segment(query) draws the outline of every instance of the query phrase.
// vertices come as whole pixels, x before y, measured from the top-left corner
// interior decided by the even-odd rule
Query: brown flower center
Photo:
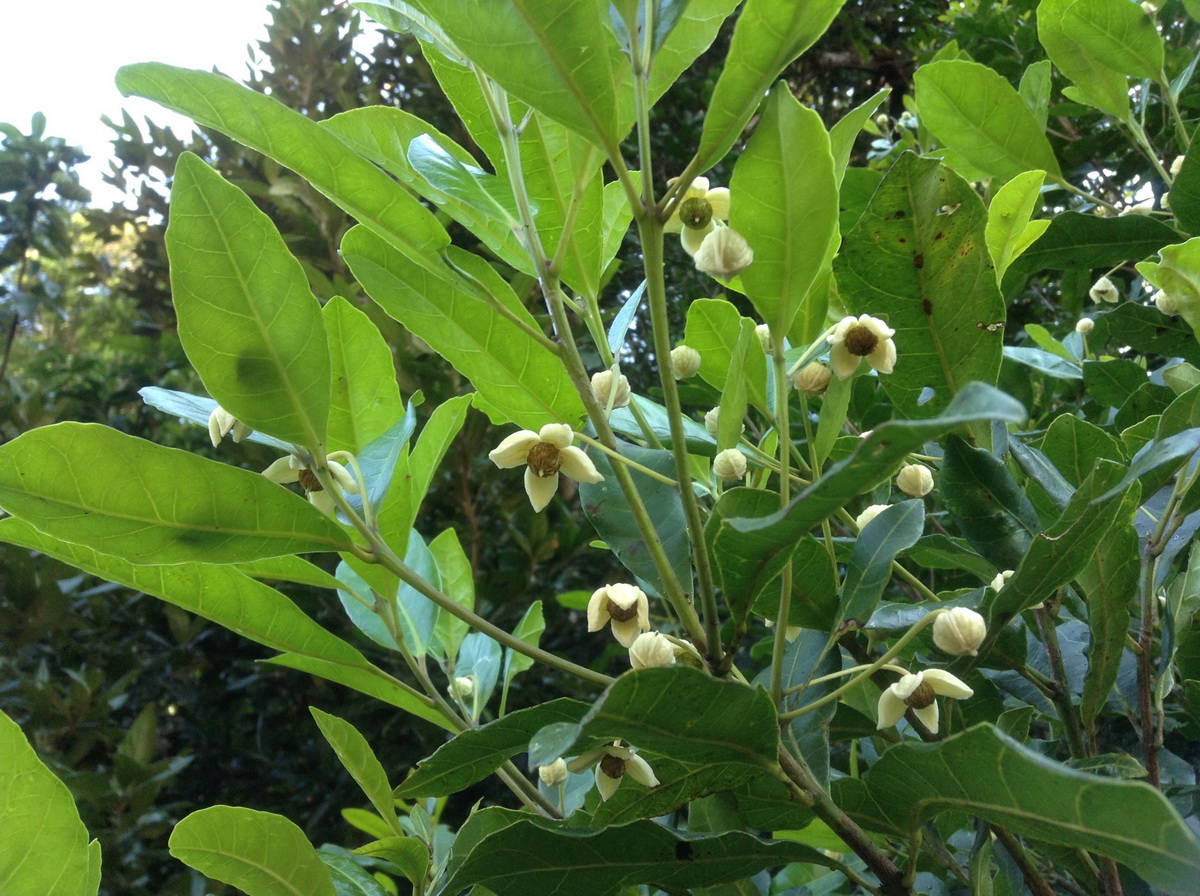
[[[539,442],[531,448],[527,457],[527,463],[537,476],[545,478],[556,475],[561,467],[561,458],[559,448],[550,442]]]
[[[935,699],[935,692],[929,683],[923,681],[914,690],[905,701],[905,704],[915,709],[922,709],[927,707],[934,703]]]
[[[314,472],[307,469],[303,469],[298,472],[298,481],[307,493],[317,492],[325,490]]]
[[[620,757],[610,754],[605,754],[600,761],[599,765],[602,772],[610,778],[619,779],[624,775],[626,766],[626,761]]]
[[[848,330],[844,338],[843,343],[848,351],[854,356],[865,357],[871,354],[879,344],[879,339],[869,328],[863,325],[856,325]]]
[[[680,206],[679,215],[681,221],[685,226],[696,229],[704,229],[710,222],[713,215],[712,207],[706,199],[699,197],[693,197],[683,201]]]
[[[619,622],[626,622],[636,618],[638,610],[636,602],[627,606],[622,606],[609,598],[607,605],[608,614],[612,620]]]

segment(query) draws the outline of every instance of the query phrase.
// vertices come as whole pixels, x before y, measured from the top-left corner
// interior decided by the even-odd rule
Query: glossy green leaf
[[[863,626],[871,616],[892,575],[892,563],[896,555],[914,545],[924,530],[924,502],[918,498],[891,505],[865,527],[856,540],[846,570],[841,600],[833,629],[840,634],[848,623],[858,628]]]
[[[457,285],[434,277],[363,227],[355,227],[343,238],[342,251],[353,272],[374,300],[388,313],[429,344],[471,380],[483,399],[498,412],[495,423],[510,420],[536,430],[546,423],[573,421],[583,416],[583,406],[558,358],[494,307],[468,290],[465,283]],[[479,279],[485,275],[477,269],[481,259],[456,252],[457,261]]]
[[[1097,317],[1093,333],[1089,335],[1089,346],[1095,347],[1110,344],[1116,347],[1127,345],[1140,352],[1182,358],[1194,364],[1200,364],[1200,346],[1190,325],[1180,317],[1168,318],[1156,309],[1131,302],[1124,302],[1108,313]]]
[[[570,892],[574,896],[610,896],[628,884],[649,883],[676,892],[749,877],[761,870],[797,861],[821,860],[824,856],[810,847],[787,841],[764,841],[739,831],[710,836],[678,833],[649,819],[598,831],[564,829],[560,823],[497,807],[478,811],[462,828],[450,855],[446,891],[455,892],[478,883],[500,896],[527,896],[532,893]]]
[[[306,275],[267,216],[242,191],[228,183],[196,156],[186,152],[177,163],[166,242],[171,264],[171,283],[181,342],[209,392],[227,410],[247,425],[316,451],[324,444],[330,401],[330,357],[320,305],[308,286]]]
[[[1078,771],[1050,761],[984,723],[936,744],[907,743],[890,748],[860,780],[845,778],[835,784],[834,796],[855,818],[872,829],[905,836],[924,821],[950,809],[968,812],[1020,835],[1099,853],[1127,866],[1152,886],[1168,891],[1187,892],[1200,874],[1200,843],[1161,792],[1141,782],[1116,780]]]
[[[649,88],[650,102],[655,103],[714,41],[723,23],[739,4],[740,0],[688,0],[682,3],[672,0],[671,6],[681,7],[676,22],[659,46],[652,67]]]
[[[244,574],[259,580],[272,581],[281,581],[309,585],[320,588],[335,589],[340,586],[337,579],[323,569],[297,555],[286,555],[279,557],[269,558],[237,564],[235,568]]]
[[[920,450],[925,443],[976,421],[999,421],[1021,423],[1026,419],[1024,409],[1012,398],[991,387],[976,383],[964,388],[939,418],[908,422],[894,421],[877,426],[869,438],[861,441],[849,457],[829,467],[820,479],[804,490],[785,509],[760,517],[747,517],[729,520],[729,525],[748,536],[739,545],[745,563],[762,566],[757,576],[768,582],[786,560],[794,543],[857,496],[890,479],[909,453]]]
[[[747,612],[770,587],[779,574],[779,568],[762,566],[753,556],[744,557],[740,546],[746,536],[728,524],[730,519],[755,518],[773,513],[779,509],[779,498],[776,492],[749,488],[732,488],[725,491],[718,500],[705,526],[705,535],[717,582],[732,616],[736,619],[744,619]],[[782,551],[785,556],[793,546],[789,546]],[[778,610],[778,596],[772,605]]]
[[[375,841],[355,850],[355,854],[383,858],[395,865],[410,882],[423,881],[427,873],[430,860],[429,848],[415,837],[391,837]]]
[[[475,607],[474,571],[454,529],[449,527],[427,544],[436,566],[441,590],[460,605],[473,612]],[[438,645],[440,653],[449,656],[456,656],[469,627],[468,623],[448,612],[438,612],[433,641]]]
[[[326,866],[330,874],[337,896],[392,896],[384,886],[353,858],[349,852],[325,844],[318,853],[321,860]]]
[[[117,74],[117,85],[123,94],[143,96],[226,134],[246,146],[263,153],[297,173],[338,206],[401,251],[436,270],[431,255],[449,244],[449,237],[430,211],[366,159],[355,154],[347,145],[319,125],[268,96],[215,73],[189,70],[157,63],[145,63],[121,67]]]
[[[57,541],[39,532],[21,520],[13,518],[0,521],[0,540],[44,553],[91,574],[146,593],[216,623],[248,639],[282,652],[273,662],[309,672],[354,689],[443,727],[448,724],[427,700],[366,660],[355,648],[323,629],[281,593],[227,566],[193,563],[165,566],[139,566],[117,557],[101,554],[91,548]]]
[[[173,857],[213,879],[235,886],[249,896],[335,896],[335,890],[329,871],[300,828],[288,819],[276,814],[232,806],[214,806],[190,814],[176,825],[169,840],[170,853]]]
[[[545,726],[560,723],[577,723],[589,709],[586,704],[564,698],[559,698],[531,708],[515,711],[479,727],[462,732],[418,764],[394,791],[394,796],[399,799],[443,796],[458,792],[490,775],[505,761],[526,751],[533,736]]]
[[[396,814],[391,788],[385,771],[365,737],[349,723],[310,705],[309,709],[326,740],[334,750],[343,766],[351,775],[379,814],[400,837],[404,834]]]
[[[754,262],[740,274],[746,296],[774,334],[788,333],[798,313],[806,323],[796,341],[807,342],[817,337],[825,319],[825,295],[813,290],[828,269],[838,242],[838,183],[828,135],[818,113],[799,104],[785,83],[773,88],[764,113],[735,166],[731,184],[731,226],[743,235],[754,250]],[[808,9],[822,4],[810,3],[797,8]]]
[[[661,785],[650,789],[633,782],[620,787],[608,800],[600,802],[591,813],[587,826],[595,829],[626,824],[642,819],[656,818],[677,810],[688,804],[689,815],[696,800],[703,800],[715,794],[729,795],[761,772],[750,766],[730,764],[712,765],[680,762],[671,757],[656,756],[651,759],[653,769]],[[594,774],[589,770],[582,773],[590,778]],[[588,780],[585,785],[590,789],[592,781]]]
[[[839,290],[848,313],[881,315],[896,332],[894,339],[898,356],[894,373],[880,378],[901,412],[910,417],[931,417],[941,412],[968,381],[995,382],[999,372],[1004,334],[986,328],[1005,319],[1005,307],[992,274],[985,241],[986,212],[975,190],[952,171],[932,160],[905,153],[894,165],[853,230],[846,236],[834,266]],[[934,390],[931,398],[921,395],[926,388]]]
[[[0,448],[0,505],[15,516],[28,518],[52,538],[87,545],[136,563],[235,563],[295,553],[347,549],[351,543],[346,533],[297,495],[255,473],[209,460],[182,450],[166,448],[97,424],[60,423],[26,433]]]
[[[1022,75],[1018,88],[1018,93],[1033,113],[1035,119],[1043,129],[1046,127],[1051,93],[1052,67],[1049,60],[1044,59],[1028,66]]]
[[[1004,346],[1003,353],[1004,358],[1023,365],[1055,379],[1068,380],[1082,380],[1082,371],[1079,363],[1063,358],[1057,354],[1048,352],[1042,349],[1029,346]]]
[[[1007,441],[1008,451],[1032,484],[1039,486],[1055,509],[1059,512],[1067,506],[1075,489],[1063,476],[1050,460],[1039,450],[1025,444],[1021,438],[1010,435]],[[1038,512],[1039,519],[1045,522],[1053,511],[1046,507],[1036,489],[1028,489],[1027,493]]]
[[[964,60],[945,60],[921,66],[913,77],[921,123],[936,135],[941,142],[987,174],[1006,180],[1033,169],[1042,169],[1054,179],[1062,179],[1059,164],[1042,127],[1012,85],[996,72],[981,64]]]
[[[1050,220],[1030,221],[1039,204],[1040,191],[1045,178],[1045,172],[1035,169],[1016,176],[997,191],[988,208],[986,237],[989,253],[996,270],[997,282],[1001,281],[1008,266],[1037,240],[1049,226]]]
[[[747,383],[737,372],[747,365],[746,357],[761,350],[761,344],[756,336],[754,323],[749,319],[739,318],[737,330],[730,334],[736,334],[736,340],[730,355],[730,368],[734,375],[726,378],[726,387],[722,390],[718,407],[717,450],[736,448],[742,435],[747,406]]]
[[[332,395],[328,426],[328,450],[346,450],[356,454],[391,427],[404,416],[404,406],[399,394],[391,351],[379,331],[366,315],[341,297],[334,297],[323,307],[322,312],[328,336],[332,371]]]
[[[733,304],[723,299],[700,299],[693,301],[688,307],[684,342],[700,354],[702,361],[699,373],[702,378],[720,392],[724,391],[731,370],[745,385],[747,398],[754,407],[762,411],[768,408],[767,393],[767,356],[759,350],[746,353],[744,365],[731,369],[732,355],[744,320]]]
[[[1161,473],[1165,469],[1168,478],[1190,458],[1200,449],[1200,429],[1193,428],[1162,439],[1153,439],[1145,444],[1133,457],[1126,475],[1106,493],[1100,497],[1107,498],[1120,491],[1135,481],[1146,482],[1152,473]]]
[[[535,647],[539,645],[541,637],[545,630],[545,624],[542,603],[539,599],[530,605],[513,631],[513,635],[522,641]],[[532,658],[506,647],[502,680],[505,689],[517,674],[532,667],[534,662]]]
[[[825,630],[806,630],[801,631],[787,648],[782,663],[782,685],[786,695],[781,709],[785,711],[796,710],[821,698],[839,687],[839,682],[835,679],[812,685],[812,679],[836,674],[841,668],[840,652],[828,649],[832,638]],[[796,717],[782,731],[784,743],[794,755],[802,758],[821,786],[828,788],[830,764],[830,724],[838,708],[838,701],[831,701],[825,705]],[[836,625],[827,631],[836,632]],[[788,695],[787,689],[797,689]]]
[[[54,893],[96,896],[100,878],[93,874],[92,864],[99,859],[99,843],[89,844],[89,837],[69,790],[39,758],[17,724],[0,711],[0,815],[0,827],[4,832],[4,845],[0,852],[0,888],[6,896],[43,896]],[[94,848],[96,852],[94,859],[89,850]]]
[[[825,31],[843,5],[844,0],[811,0],[802,4],[790,0],[748,0],[741,10],[724,64],[706,114],[697,155],[698,170],[704,171],[723,158],[739,137],[780,72],[814,43]]]
[[[891,88],[885,88],[878,91],[864,102],[843,115],[830,129],[829,134],[830,148],[834,163],[834,170],[837,184],[840,188],[856,140],[863,127],[891,92]]]

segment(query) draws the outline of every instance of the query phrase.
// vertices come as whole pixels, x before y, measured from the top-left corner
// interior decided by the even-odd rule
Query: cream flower
[[[1091,333],[1094,328],[1094,319],[1086,317],[1082,317],[1075,323],[1075,331],[1081,335],[1085,336]]]
[[[856,517],[855,522],[860,531],[863,529],[881,513],[891,505],[885,504],[875,504],[867,507]]]
[[[210,437],[213,447],[218,447],[222,439],[227,435],[231,435],[234,442],[240,442],[253,432],[252,428],[241,422],[228,412],[218,405],[212,411],[209,416],[208,425]]]
[[[766,354],[772,354],[774,347],[774,341],[772,337],[769,325],[765,324],[758,324],[755,329],[756,335],[763,349]]]
[[[753,262],[754,252],[742,235],[728,226],[719,226],[705,236],[693,255],[693,259],[696,269],[716,278],[727,279],[739,274]]]
[[[725,481],[733,481],[742,479],[746,476],[747,462],[745,457],[738,449],[730,448],[719,452],[714,459],[712,469],[715,476],[719,479]]]
[[[977,611],[964,607],[956,607],[938,615],[933,624],[933,640],[936,646],[945,653],[956,656],[965,655],[978,656],[978,648],[983,642],[987,633],[985,620]]]
[[[797,372],[794,377],[793,383],[796,389],[808,395],[813,396],[825,393],[831,379],[831,371],[827,366],[818,362],[808,364]]]
[[[902,492],[913,497],[923,497],[933,490],[934,480],[931,471],[925,466],[921,464],[908,464],[901,468],[896,478],[896,484]]]
[[[586,752],[567,764],[567,769],[576,773],[583,771],[594,766],[596,770],[596,785],[602,799],[607,800],[615,792],[623,777],[627,775],[646,787],[656,787],[660,784],[649,764],[630,749],[621,746],[619,740],[608,746]]]
[[[1014,574],[1014,570],[1004,570],[996,575],[988,586],[994,591],[999,592]]]
[[[272,481],[280,484],[299,483],[304,489],[310,503],[328,516],[333,516],[335,509],[334,497],[323,487],[315,473],[310,469],[295,455],[288,455],[275,461],[262,471],[262,475]],[[342,464],[332,459],[332,454],[325,462],[327,469],[337,485],[344,493],[354,495],[360,493],[360,486]]]
[[[826,338],[831,347],[830,362],[835,373],[842,379],[852,376],[859,367],[861,360],[865,358],[872,368],[884,374],[892,373],[898,355],[892,337],[896,331],[877,318],[864,314],[857,318],[850,316],[844,317]]]
[[[714,439],[718,437],[719,425],[719,407],[714,407],[705,414],[704,422],[705,428],[709,435]]]
[[[701,356],[697,350],[685,344],[679,344],[670,353],[670,365],[674,379],[686,379],[696,375],[701,365]]]
[[[588,631],[595,632],[603,628],[605,624],[610,622],[613,635],[622,646],[630,648],[640,633],[650,629],[647,595],[639,588],[628,584],[610,584],[596,590],[589,600],[587,611],[588,619]]]
[[[538,767],[538,774],[541,781],[546,787],[553,787],[562,785],[567,780],[568,770],[566,761],[560,757],[550,764]]]
[[[591,385],[598,402],[607,408],[613,387],[614,373],[611,369],[594,373],[591,378]],[[612,398],[612,409],[627,407],[630,401],[631,391],[627,377],[620,374],[616,381],[616,394]]]
[[[955,676],[943,670],[930,669],[906,675],[883,691],[879,700],[877,712],[878,720],[877,726],[880,730],[897,724],[908,708],[912,708],[917,718],[933,733],[937,734],[939,726],[939,711],[935,696],[939,694],[956,699],[962,699],[972,696],[973,690]]]
[[[629,657],[632,669],[637,670],[675,664],[675,650],[670,640],[659,631],[640,633],[629,648]]]
[[[1173,296],[1160,289],[1155,292],[1152,299],[1157,309],[1166,316],[1176,316],[1179,312],[1179,303]]]
[[[535,511],[539,512],[545,508],[557,490],[560,471],[578,482],[595,483],[602,481],[603,477],[582,449],[572,445],[574,434],[570,426],[563,424],[545,424],[538,433],[526,429],[510,435],[487,455],[498,468],[505,469],[527,464],[524,480],[526,492]]]
[[[681,232],[681,241],[686,251],[691,255],[695,255],[705,237],[714,230],[718,222],[727,222],[730,214],[730,194],[727,188],[710,188],[708,178],[696,177],[686,190],[671,215],[663,225],[666,232]]]
[[[1120,298],[1120,294],[1117,288],[1107,276],[1102,276],[1096,281],[1089,290],[1089,295],[1093,302],[1098,304],[1103,302],[1110,303],[1117,303]]]

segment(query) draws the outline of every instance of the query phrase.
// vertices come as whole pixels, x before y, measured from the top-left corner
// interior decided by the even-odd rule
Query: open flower
[[[560,471],[578,482],[597,483],[604,479],[582,449],[572,445],[574,433],[570,426],[563,424],[545,424],[538,433],[526,429],[508,436],[488,456],[497,467],[505,469],[527,464],[524,480],[526,492],[535,511],[540,512],[551,500],[557,489]]]
[[[574,773],[578,773],[592,767],[596,767],[596,785],[602,799],[607,800],[615,792],[623,777],[627,775],[646,787],[655,787],[660,784],[649,764],[630,749],[622,746],[618,740],[611,745],[586,752],[567,764],[567,769]]]
[[[685,191],[678,205],[664,224],[664,230],[671,232],[680,231],[682,244],[689,255],[695,255],[705,237],[721,222],[728,221],[730,210],[730,194],[728,189],[720,187],[710,189],[708,178],[696,177]]]
[[[1120,299],[1120,294],[1118,289],[1107,276],[1102,276],[1096,281],[1089,290],[1089,295],[1093,302],[1098,304],[1103,302],[1110,303],[1117,303]]]
[[[939,726],[939,709],[935,698],[938,694],[956,699],[962,699],[972,696],[973,690],[955,676],[943,670],[931,669],[904,675],[901,679],[884,690],[878,702],[878,729],[883,729],[897,724],[908,708],[912,708],[917,718],[933,733],[937,734]]]
[[[323,487],[316,474],[295,455],[288,455],[275,461],[262,471],[262,475],[279,484],[299,483],[304,489],[310,503],[328,516],[332,516],[335,509],[334,497]],[[330,457],[325,462],[328,471],[336,483],[345,494],[360,494],[360,487],[345,467]]]
[[[253,432],[252,428],[241,422],[228,412],[218,405],[210,413],[208,424],[210,439],[214,447],[218,447],[222,439],[227,435],[231,435],[234,442],[240,442]]]
[[[872,368],[887,375],[893,371],[897,356],[896,348],[892,338],[896,331],[877,318],[864,314],[857,318],[850,316],[844,317],[826,338],[831,347],[830,356],[831,367],[840,379],[847,379],[855,373],[864,358]]]
[[[631,647],[639,634],[650,629],[647,595],[639,588],[628,584],[610,584],[596,590],[589,600],[587,611],[589,632],[597,632],[610,622],[614,637],[626,648]]]
[[[938,615],[933,624],[933,641],[940,650],[951,655],[978,655],[978,648],[986,638],[986,624],[984,618],[977,612],[967,607],[956,607]]]

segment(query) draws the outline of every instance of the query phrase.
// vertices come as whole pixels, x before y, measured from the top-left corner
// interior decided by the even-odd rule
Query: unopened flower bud
[[[1075,331],[1082,335],[1087,335],[1091,333],[1094,327],[1094,320],[1087,317],[1082,317],[1075,323]]]
[[[454,678],[450,685],[449,689],[452,695],[461,700],[465,700],[473,694],[475,685],[473,677],[467,676],[460,676]]]
[[[538,774],[541,781],[546,787],[554,787],[562,785],[566,780],[568,775],[568,771],[566,761],[560,757],[550,764],[538,767]]]
[[[824,393],[828,386],[832,376],[830,368],[819,362],[814,362],[807,365],[795,374],[794,383],[796,389],[808,395],[813,396]]]
[[[593,374],[591,378],[592,389],[599,403],[607,408],[613,387],[614,375],[613,370],[605,370]],[[631,392],[627,377],[621,374],[617,380],[616,393],[612,398],[612,408],[616,409],[625,407],[629,404]]]
[[[670,363],[674,379],[687,379],[696,374],[701,364],[701,357],[699,352],[689,346],[682,344],[672,350],[670,354]]]
[[[1170,166],[1169,171],[1173,177],[1178,176],[1183,166],[1186,157],[1183,154],[1175,157]]]
[[[1014,570],[1004,570],[996,575],[993,580],[989,583],[989,587],[996,592],[1000,591],[1014,574]]]
[[[965,655],[976,656],[980,646],[986,637],[986,625],[982,616],[974,610],[963,607],[956,607],[938,615],[933,624],[933,639],[936,646],[945,653],[957,656]]]
[[[714,407],[705,414],[704,422],[705,428],[709,435],[715,439],[718,437],[719,425],[719,408]]]
[[[1179,308],[1178,303],[1174,297],[1162,290],[1157,290],[1153,297],[1154,304],[1161,313],[1170,316],[1176,316],[1179,312]]]
[[[717,278],[727,279],[737,275],[752,263],[754,256],[753,251],[743,236],[736,231],[726,226],[715,227],[703,240],[693,257],[695,267],[702,272]]]
[[[890,130],[890,118],[886,113],[881,113],[876,115],[874,120],[876,125],[882,130]]]
[[[673,664],[675,660],[674,647],[668,638],[660,632],[653,631],[640,634],[629,648],[629,657],[632,668],[637,670]]]
[[[1120,298],[1120,294],[1117,288],[1107,276],[1101,276],[1093,285],[1089,291],[1089,295],[1093,302],[1098,303],[1106,302],[1109,303],[1117,303]]]
[[[856,517],[855,522],[860,531],[863,529],[881,513],[891,505],[884,504],[876,504],[869,506],[865,509]]]
[[[756,334],[765,353],[770,354],[773,352],[774,344],[771,335],[769,325],[765,324],[756,325]]]
[[[736,449],[730,448],[722,451],[717,454],[714,460],[712,469],[717,478],[726,481],[742,480],[746,475],[747,463],[745,456]]]
[[[934,483],[931,471],[922,464],[910,464],[902,467],[896,478],[896,484],[901,491],[913,497],[922,497],[926,495],[933,489]]]

